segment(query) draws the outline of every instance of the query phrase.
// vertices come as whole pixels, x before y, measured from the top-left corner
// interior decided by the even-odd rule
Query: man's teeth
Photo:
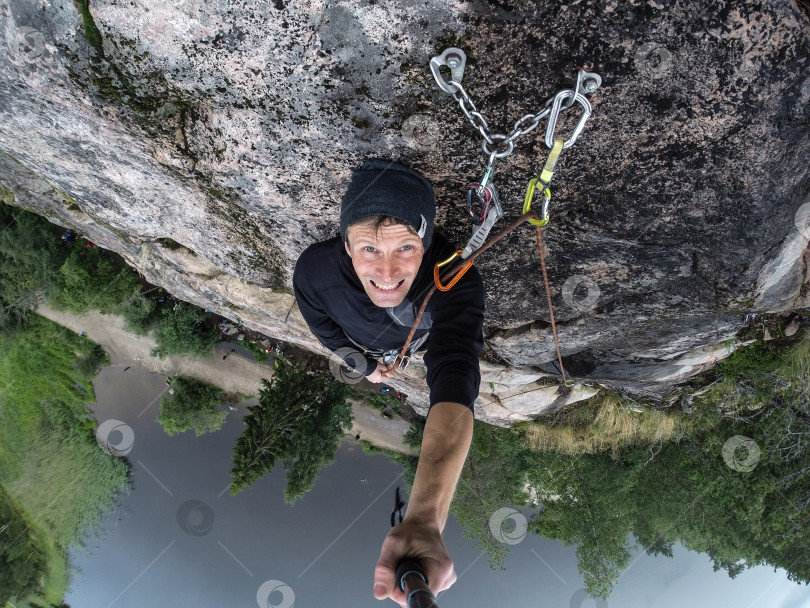
[[[376,283],[377,282],[372,281],[373,284],[378,288],[384,290],[392,290],[396,288],[400,285],[401,282],[389,285],[384,285]]]

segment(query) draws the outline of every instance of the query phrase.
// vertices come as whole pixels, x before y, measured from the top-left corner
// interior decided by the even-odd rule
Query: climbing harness
[[[563,384],[567,385],[554,318],[540,228],[548,224],[551,199],[550,183],[561,152],[576,143],[592,113],[592,107],[586,95],[596,91],[602,83],[601,77],[595,73],[579,70],[574,88],[561,90],[547,100],[539,112],[522,116],[507,134],[492,132],[486,119],[478,109],[462,83],[466,62],[466,55],[460,48],[449,48],[430,60],[431,73],[440,89],[454,98],[465,116],[482,137],[481,147],[486,160],[486,165],[481,179],[467,186],[466,208],[473,225],[472,234],[465,247],[434,266],[434,285],[425,297],[409,336],[401,352],[406,352],[428,302],[435,290],[449,291],[469,269],[475,258],[521,224],[528,221],[535,227],[550,318]],[[520,218],[486,242],[490,232],[503,213],[497,190],[492,180],[497,162],[509,157],[514,151],[517,140],[538,128],[544,119],[548,119],[543,141],[550,152],[539,175],[532,177],[528,184]],[[581,108],[581,115],[567,139],[557,133],[561,114],[576,105]],[[539,191],[543,198],[539,214],[531,209],[535,194]],[[442,74],[442,67],[450,70],[449,81]],[[396,359],[395,364],[400,364],[401,356]]]
[[[344,331],[345,337],[357,347],[363,355],[377,359],[381,359],[384,365],[389,366],[396,362],[399,357],[399,369],[406,370],[411,355],[417,351],[429,338],[429,332],[427,332],[417,339],[410,342],[405,349],[394,348],[389,350],[375,349],[366,346],[356,340],[350,335]],[[404,352],[404,356],[399,356]]]

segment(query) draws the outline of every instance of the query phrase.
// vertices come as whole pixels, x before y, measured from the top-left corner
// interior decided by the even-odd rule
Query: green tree
[[[509,546],[493,536],[489,524],[491,516],[499,509],[513,505],[525,506],[528,498],[525,488],[527,473],[535,456],[523,447],[520,437],[512,431],[491,426],[476,421],[471,446],[451,506],[450,511],[457,520],[465,536],[475,541],[478,548],[487,551],[490,567],[494,569],[502,567]]]
[[[312,489],[319,473],[322,468],[332,463],[340,441],[351,427],[352,421],[351,407],[346,400],[339,404],[340,391],[336,390],[327,395],[323,404],[315,407],[313,414],[302,420],[293,437],[294,447],[284,461],[284,467],[287,473],[287,484],[285,490],[285,500],[291,505]],[[336,388],[345,386],[336,382],[330,382]]]
[[[124,319],[126,330],[137,335],[146,335],[159,322],[159,311],[156,300],[148,297],[139,289],[119,307],[118,311]]]
[[[271,381],[264,380],[258,405],[248,408],[250,413],[244,419],[246,428],[235,445],[230,490],[234,495],[246,486],[250,486],[273,468],[277,461],[283,461],[287,472],[286,501],[293,503],[311,489],[321,468],[332,462],[340,440],[352,424],[351,407],[347,400],[350,391],[347,386],[324,374],[313,373],[294,366],[282,358],[278,358],[276,373]]]
[[[161,310],[159,320],[154,330],[154,335],[158,345],[150,351],[153,356],[164,358],[174,355],[189,354],[199,358],[210,356],[213,348],[219,341],[219,334],[216,328],[206,324],[209,316],[198,307],[182,302],[178,302],[174,307],[166,307]]]
[[[592,596],[607,598],[621,572],[629,563],[631,556],[628,544],[628,536],[632,530],[634,510],[633,492],[636,488],[633,469],[604,455],[582,455],[573,457],[556,454],[544,455],[538,464],[528,473],[532,487],[542,488],[543,513],[530,519],[530,530],[540,535],[559,540],[567,546],[576,546],[578,566],[587,590]]]
[[[0,235],[0,328],[27,320],[28,312],[44,298],[56,309],[82,314],[92,309],[113,312],[137,290],[138,276],[116,254],[88,245],[87,240],[75,237],[70,242],[61,238],[64,229],[33,213],[5,204],[0,204],[0,225],[5,226]]]
[[[73,368],[81,375],[88,378],[93,378],[99,373],[100,368],[110,363],[110,357],[102,347],[95,344],[89,353],[77,357],[73,364]]]
[[[170,436],[193,429],[198,436],[219,430],[224,422],[227,412],[219,409],[224,405],[225,398],[224,391],[218,388],[198,381],[192,378],[178,377],[173,378],[170,382],[171,392],[163,396],[158,421]]]
[[[0,326],[17,325],[26,319],[29,312],[43,296],[46,288],[55,281],[57,273],[70,251],[69,245],[59,238],[63,229],[34,214],[4,203],[0,207],[0,225],[3,229],[0,233]]]
[[[367,397],[366,402],[366,406],[382,412],[389,410],[397,415],[401,414],[401,402],[390,394],[392,393],[379,393],[375,392]]]
[[[630,558],[630,537],[649,554],[671,556],[674,543],[710,556],[716,570],[725,570],[732,578],[748,567],[766,564],[787,569],[791,580],[810,581],[810,532],[805,524],[810,492],[804,480],[810,467],[810,453],[807,449],[810,428],[804,411],[773,404],[742,415],[717,419],[713,426],[689,433],[676,443],[624,450],[615,460],[607,455],[568,456],[543,453],[539,463],[529,471],[530,483],[544,492],[544,512],[530,521],[530,531],[576,546],[580,570],[590,595],[607,597]],[[732,459],[728,441],[741,436],[751,438],[758,445],[754,458],[746,450]]]
[[[115,312],[122,302],[126,301],[138,287],[138,278],[131,268],[114,259],[110,255],[96,247],[84,247],[76,246],[59,269],[54,281],[48,289],[48,302],[55,310],[66,310],[80,315],[91,310],[98,310],[105,313]]]

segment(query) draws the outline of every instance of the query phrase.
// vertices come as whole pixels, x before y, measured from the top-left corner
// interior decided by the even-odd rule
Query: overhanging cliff
[[[470,230],[462,207],[466,188],[484,169],[479,137],[451,98],[436,88],[427,66],[429,59],[451,44],[465,49],[469,60],[463,81],[494,131],[507,132],[521,115],[537,112],[558,89],[570,87],[580,66],[601,74],[604,85],[590,97],[596,110],[577,144],[564,152],[553,183],[552,220],[545,232],[552,293],[566,368],[576,378],[658,398],[729,351],[726,344],[753,314],[809,307],[807,248],[810,232],[810,23],[793,0],[761,2],[452,2],[277,2],[259,5],[221,0],[42,2],[0,0],[0,190],[5,200],[38,212],[123,255],[144,277],[181,297],[275,337],[318,349],[296,310],[289,286],[294,261],[306,245],[335,233],[339,201],[351,170],[369,155],[388,156],[415,166],[436,184],[439,227],[463,243]],[[481,258],[479,265],[488,287],[486,351],[480,417],[498,423],[523,419],[592,391],[583,385],[563,399],[542,381],[556,360],[532,230],[524,227]],[[509,220],[519,215],[526,183],[545,156],[542,128],[520,139],[514,155],[499,164],[495,179]],[[401,386],[421,404],[426,393],[417,365]]]

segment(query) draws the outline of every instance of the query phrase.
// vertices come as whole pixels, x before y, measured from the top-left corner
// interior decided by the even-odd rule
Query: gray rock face
[[[3,199],[36,211],[121,254],[148,279],[193,302],[273,336],[320,350],[298,314],[289,287],[296,256],[307,246],[336,232],[340,196],[351,170],[369,155],[387,156],[413,165],[436,184],[439,227],[461,245],[470,233],[463,206],[467,183],[479,180],[485,163],[478,135],[452,99],[437,88],[427,66],[429,59],[450,45],[462,47],[469,57],[463,82],[493,131],[507,133],[520,116],[540,111],[546,98],[571,85],[582,65],[602,75],[604,85],[591,96],[595,112],[576,145],[564,151],[552,185],[551,221],[543,236],[565,368],[575,378],[658,398],[729,351],[716,345],[731,340],[752,312],[781,312],[810,306],[806,254],[810,237],[810,24],[794,0],[669,3],[619,1],[528,3],[435,0],[389,3],[367,1],[240,3],[223,0],[93,1],[84,15],[72,0],[0,0],[0,189]],[[527,418],[567,401],[538,388],[539,377],[555,372],[555,356],[533,231],[524,226],[477,261],[487,288],[487,363],[479,416],[497,424]],[[546,158],[542,127],[520,138],[513,155],[499,163],[494,177],[509,221],[520,214],[526,183]],[[400,383],[417,404],[425,404],[426,386],[415,374]],[[566,111],[560,132],[570,129],[577,115]]]

